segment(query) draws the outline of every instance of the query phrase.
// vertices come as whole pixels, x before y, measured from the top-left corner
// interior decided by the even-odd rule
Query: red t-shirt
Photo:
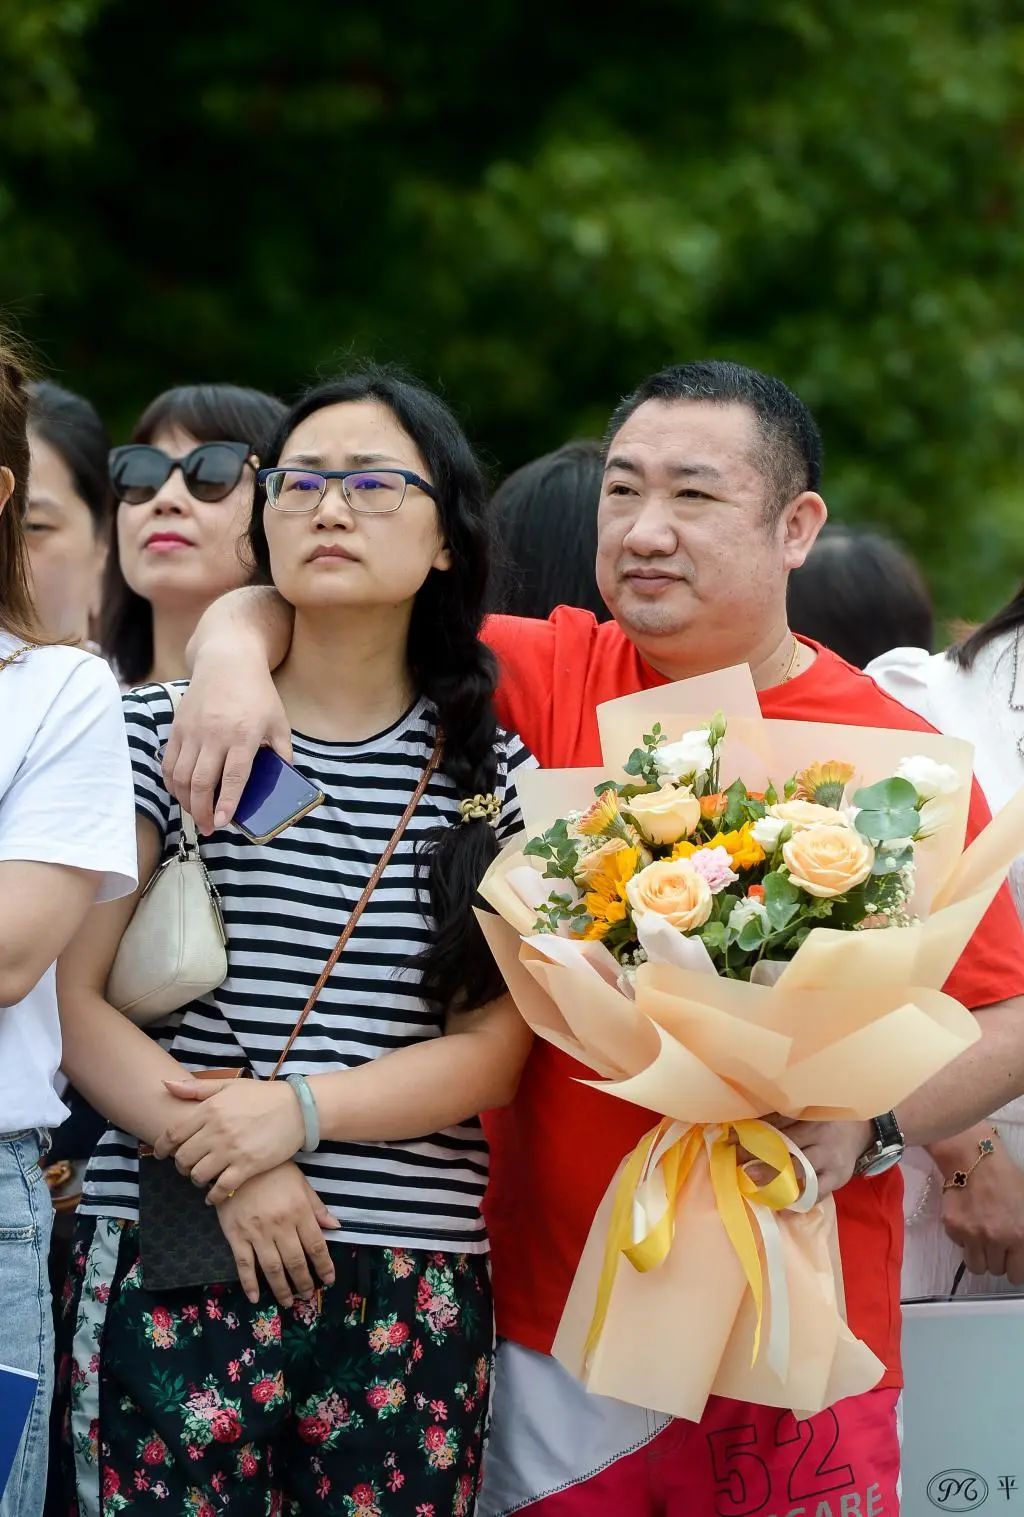
[[[525,1067],[518,1094],[509,1107],[488,1117],[493,1170],[486,1209],[492,1244],[493,1274],[499,1334],[548,1353],[595,1213],[618,1164],[654,1123],[654,1116],[577,1082],[591,1072],[538,1038]],[[484,635],[502,662],[498,702],[501,724],[517,732],[545,767],[593,766],[602,762],[595,708],[606,701],[668,682],[642,659],[614,621],[599,625],[589,612],[560,607],[547,622],[498,617],[488,622]],[[903,1240],[902,1179],[897,1169],[875,1179],[853,1180],[836,1195],[849,1322],[888,1367],[883,1386],[900,1384],[899,1290]],[[764,717],[927,731],[929,726],[882,691],[869,677],[814,643],[818,657],[811,668],[785,684],[759,693]],[[1024,994],[1024,935],[1005,887],[990,909],[946,985],[948,992],[971,1009]],[[968,824],[969,839],[990,820],[984,797],[975,785]]]

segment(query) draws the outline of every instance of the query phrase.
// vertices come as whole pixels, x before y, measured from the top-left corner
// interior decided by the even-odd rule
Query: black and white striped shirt
[[[326,794],[326,802],[266,845],[253,845],[228,828],[201,842],[203,860],[221,897],[229,940],[229,974],[221,988],[169,1017],[155,1035],[189,1069],[250,1066],[256,1078],[269,1076],[321,970],[395,828],[434,748],[432,712],[422,700],[390,729],[360,743],[328,743],[294,733],[295,766]],[[443,1015],[422,999],[416,958],[430,941],[431,923],[413,885],[416,842],[440,822],[459,824],[459,796],[448,777],[435,773],[380,883],[281,1071],[310,1075],[351,1067],[443,1033]],[[477,1119],[412,1142],[324,1142],[312,1156],[296,1156],[311,1184],[341,1224],[336,1240],[441,1251],[484,1252],[488,1246],[480,1207],[487,1181],[488,1154],[480,1123]],[[159,759],[171,726],[171,703],[163,687],[150,684],[123,697],[138,810],[158,828],[166,857],[177,848],[181,814],[162,782]],[[81,1211],[132,1219],[138,1217],[136,1142],[123,1132],[107,1130],[88,1169]],[[517,738],[501,734],[497,791],[504,797],[498,835],[503,842],[521,827],[513,772],[531,759]]]

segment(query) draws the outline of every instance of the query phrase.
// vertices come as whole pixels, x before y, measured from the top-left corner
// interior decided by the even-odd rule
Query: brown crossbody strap
[[[273,1080],[277,1077],[300,1032],[355,929],[364,910],[389,863],[441,760],[444,743],[443,733],[439,728],[434,749],[414,792],[395,830],[351,914],[315,985],[269,1078]]]

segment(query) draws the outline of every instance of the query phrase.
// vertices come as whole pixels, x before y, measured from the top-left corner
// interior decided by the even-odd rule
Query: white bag
[[[137,1025],[145,1026],[219,987],[227,976],[227,939],[218,898],[200,855],[197,832],[192,817],[182,809],[178,854],[163,862],[144,891],[120,943],[107,985],[107,1000]],[[174,686],[164,686],[176,709],[181,695]]]
[[[938,1302],[914,1302],[903,1307],[904,1433],[902,1456],[903,1508],[906,1517],[925,1517],[938,1511],[962,1513],[977,1510],[1019,1512],[1024,1501],[1024,1458],[1021,1453],[1020,1409],[1024,1401],[1024,1297],[1004,1295]]]

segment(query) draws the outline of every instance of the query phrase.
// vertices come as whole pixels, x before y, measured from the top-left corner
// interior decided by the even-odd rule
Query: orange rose
[[[651,911],[682,932],[689,932],[702,926],[708,921],[712,910],[713,898],[709,885],[700,874],[684,861],[663,860],[650,865],[632,878],[626,887],[627,899],[636,917]]]
[[[827,899],[844,894],[864,882],[870,875],[875,857],[874,850],[868,841],[855,830],[847,826],[811,826],[796,833],[783,845],[782,854],[793,884],[815,897]]]

